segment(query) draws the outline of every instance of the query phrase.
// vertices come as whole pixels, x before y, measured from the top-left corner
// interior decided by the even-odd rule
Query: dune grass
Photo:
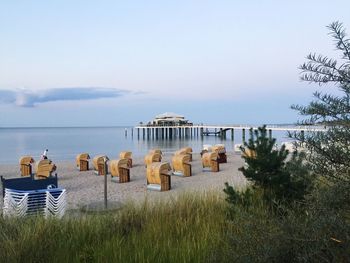
[[[204,194],[186,194],[173,200],[154,202],[145,201],[141,204],[130,203],[117,211],[101,214],[83,214],[78,217],[66,217],[60,220],[34,217],[22,219],[0,219],[0,249],[3,262],[111,262],[219,262],[226,261],[227,241],[226,229],[228,224],[226,219],[227,205],[223,198],[222,194],[208,193]]]
[[[185,194],[172,200],[148,201],[141,203],[129,203],[119,210],[101,213],[82,213],[78,216],[74,213],[62,219],[45,219],[41,217],[33,217],[18,219],[0,219],[0,262],[348,262],[349,240],[349,223],[344,219],[348,218],[349,210],[338,209],[332,199],[333,194],[322,199],[322,203],[331,202],[332,209],[324,210],[306,208],[298,209],[288,205],[281,208],[285,213],[272,212],[271,207],[264,204],[261,193],[254,191],[248,205],[244,202],[231,206],[225,201],[223,193],[214,192]]]

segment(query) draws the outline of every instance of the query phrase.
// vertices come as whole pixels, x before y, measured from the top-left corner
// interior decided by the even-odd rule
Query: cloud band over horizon
[[[8,104],[12,104],[21,107],[34,107],[40,104],[49,102],[60,101],[77,101],[92,100],[104,98],[114,98],[123,96],[130,93],[130,91],[120,89],[110,88],[88,87],[73,87],[71,88],[56,88],[41,90],[34,91],[26,89],[16,90],[0,90],[0,103]]]

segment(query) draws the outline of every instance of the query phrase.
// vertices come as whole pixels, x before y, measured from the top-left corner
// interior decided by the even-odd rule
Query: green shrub
[[[275,148],[276,139],[267,137],[266,125],[254,131],[251,130],[251,137],[247,143],[245,142],[242,148],[243,155],[246,165],[239,169],[247,179],[253,182],[253,189],[261,188],[263,192],[263,198],[270,204],[277,202],[302,200],[309,190],[312,182],[309,175],[309,171],[303,161],[305,156],[296,152],[293,153],[290,159],[288,159],[289,153],[283,144],[279,150]],[[228,196],[228,200],[235,199],[237,193],[233,191],[227,184],[225,191]],[[254,154],[244,154],[249,151]]]

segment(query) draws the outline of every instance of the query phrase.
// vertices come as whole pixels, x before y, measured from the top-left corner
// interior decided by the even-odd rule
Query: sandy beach
[[[228,182],[238,188],[246,186],[247,181],[238,168],[243,165],[243,161],[240,155],[236,153],[227,152],[228,160],[227,164],[220,164],[220,171],[216,173],[208,172],[203,172],[201,163],[200,154],[197,153],[193,154],[192,171],[192,177],[186,177],[172,176],[171,181],[172,190],[163,192],[150,191],[146,189],[146,169],[143,163],[143,158],[139,158],[133,159],[133,167],[130,172],[131,176],[131,182],[122,184],[112,181],[110,176],[108,176],[108,201],[124,203],[131,201],[141,202],[147,198],[149,200],[156,200],[166,198],[170,198],[188,192],[197,192],[217,190],[221,193],[224,186],[224,182]],[[74,160],[67,162],[55,162],[57,166],[58,181],[59,187],[67,189],[67,199],[68,209],[78,209],[90,204],[103,201],[104,180],[103,176],[96,176],[93,171],[91,161],[90,164],[90,171],[82,172],[77,171]],[[19,165],[0,165],[0,174],[6,178],[20,177]],[[171,162],[172,154],[164,154],[163,161]],[[0,202],[2,206],[2,195]],[[114,159],[111,155],[109,159]]]

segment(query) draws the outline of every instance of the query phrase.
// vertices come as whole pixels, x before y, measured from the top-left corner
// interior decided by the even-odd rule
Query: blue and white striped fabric
[[[21,217],[27,215],[40,214],[46,217],[52,216],[60,218],[64,215],[66,207],[66,190],[59,188],[36,190],[24,191],[9,189],[6,188],[5,191],[3,211],[3,215],[6,217],[16,216],[17,217]]]

